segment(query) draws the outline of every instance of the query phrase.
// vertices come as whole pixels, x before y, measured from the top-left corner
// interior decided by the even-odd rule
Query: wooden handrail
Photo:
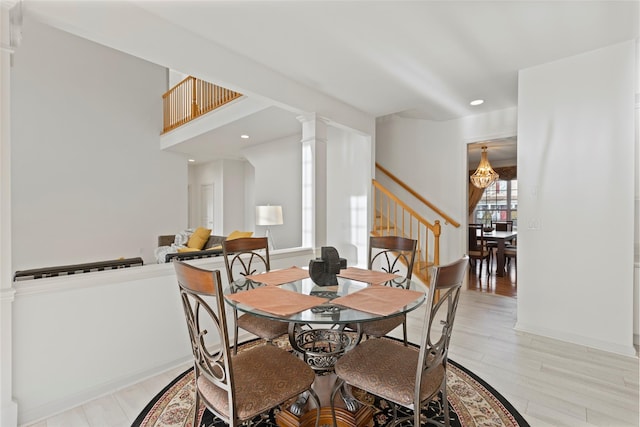
[[[168,132],[188,122],[228,103],[242,96],[242,94],[233,91],[196,78],[192,76],[188,76],[168,91],[162,96],[163,100],[163,133]]]
[[[460,223],[456,221],[440,209],[424,198],[414,190],[405,183],[390,172],[378,163],[376,162],[376,167],[382,172],[408,192],[444,219],[446,224],[449,224],[457,228],[460,227]]]
[[[378,236],[392,235],[412,238],[417,241],[416,260],[414,267],[414,275],[427,283],[429,279],[429,267],[440,263],[439,256],[439,241],[441,233],[441,225],[439,220],[430,223],[376,180],[372,180],[373,188],[373,210],[374,216],[371,234]]]

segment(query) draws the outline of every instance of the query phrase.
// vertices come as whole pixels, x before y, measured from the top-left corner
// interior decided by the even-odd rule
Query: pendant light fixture
[[[497,180],[499,176],[492,168],[488,160],[487,155],[487,147],[483,145],[482,150],[481,159],[477,169],[471,176],[470,179],[471,183],[475,186],[483,189],[489,186],[493,182]]]

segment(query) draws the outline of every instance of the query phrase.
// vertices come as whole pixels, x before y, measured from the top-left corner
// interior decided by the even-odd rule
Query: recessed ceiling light
[[[477,99],[470,102],[470,105],[475,106],[476,106],[480,105],[484,103],[484,100],[480,99]]]
[[[188,162],[195,162],[195,159],[188,159]]]
[[[240,137],[243,139],[249,139],[249,135],[245,134],[242,134]]]

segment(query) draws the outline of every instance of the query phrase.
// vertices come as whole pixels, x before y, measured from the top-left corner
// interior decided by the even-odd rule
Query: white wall
[[[11,74],[13,261],[13,270],[140,256],[147,262],[154,262],[153,250],[157,245],[157,236],[169,230],[183,228],[187,219],[187,166],[181,156],[159,151],[159,135],[162,124],[161,96],[166,87],[166,69],[32,21],[26,15],[23,27],[23,42],[15,54]]]
[[[348,265],[359,265],[366,268],[369,230],[369,217],[368,213],[371,184],[371,172],[372,154],[371,138],[350,131],[329,126],[327,133],[327,163],[328,167],[327,180],[327,245],[335,247],[342,258],[346,258]]]
[[[191,349],[172,264],[155,264],[141,267],[25,281],[18,287],[13,305],[14,326],[13,335],[13,394],[19,405],[19,424],[25,424],[55,414],[192,360]],[[314,253],[308,250],[282,250],[271,254],[272,269],[307,265]],[[223,283],[227,284],[223,257],[189,261],[194,265],[211,270],[220,269]]]
[[[190,167],[190,186],[192,194],[191,205],[192,215],[192,224],[199,226],[199,215],[201,208],[201,202],[200,189],[202,185],[213,185],[214,191],[214,227],[211,234],[220,235],[227,235],[235,230],[253,231],[254,226],[244,220],[245,200],[245,177],[244,177],[246,162],[237,160],[222,159]]]
[[[635,213],[634,240],[635,263],[634,272],[634,345],[640,346],[640,251],[640,40],[636,40],[636,75],[636,79],[635,131],[635,180],[635,206],[634,211]]]
[[[516,135],[517,111],[513,108],[449,121],[439,122],[390,116],[378,120],[376,134],[376,161],[454,219],[462,224],[459,229],[447,224],[439,217],[418,203],[409,203],[412,207],[430,221],[440,219],[442,230],[440,245],[440,263],[447,263],[459,258],[466,250],[466,232],[464,228],[467,216],[467,143]],[[401,190],[381,173],[376,173],[376,179],[399,194]]]
[[[634,320],[638,318],[633,289],[634,219],[638,211],[634,206],[635,159],[634,105],[636,62],[634,41],[526,70],[521,73],[521,90],[518,110],[510,109],[448,122],[432,122],[391,117],[378,121],[376,157],[388,169],[464,224],[466,204],[466,143],[516,135],[517,116],[519,202],[518,329],[624,354],[634,354],[632,343]],[[447,226],[443,231],[441,258],[444,263],[463,252],[466,242],[465,233]],[[588,179],[590,171],[604,161],[604,172]],[[527,229],[529,222],[542,225],[542,230]],[[597,233],[600,226],[608,232]]]
[[[248,57],[235,53],[216,43],[199,37],[190,29],[168,24],[163,18],[147,11],[137,3],[119,2],[117,7],[112,7],[111,2],[46,2],[27,2],[26,10],[58,27],[154,63],[162,64],[227,88],[238,91],[250,97],[265,97],[283,107],[301,114],[311,112],[367,134],[373,134],[374,122],[372,117],[336,99],[290,79]],[[120,21],[125,14],[128,22],[135,22],[135,36],[111,23]]]
[[[518,329],[625,354],[635,354],[632,344],[633,325],[634,163],[634,120],[636,65],[634,40],[524,70],[519,75],[518,165],[519,204]]]
[[[253,204],[248,200],[247,215],[254,224],[255,222],[255,205],[282,205],[284,225],[272,226],[270,230],[274,240],[276,248],[285,248],[300,247],[302,243],[302,220],[301,207],[302,188],[301,184],[302,174],[302,148],[299,134],[262,144],[249,147],[242,153],[253,167],[254,171],[253,193],[254,197]],[[266,231],[266,227],[253,225],[256,236],[263,236]]]
[[[465,184],[458,178],[459,160],[462,140],[461,131],[454,121],[437,122],[427,120],[409,119],[396,116],[390,116],[378,119],[376,134],[376,162],[389,171],[443,211],[459,222],[463,219],[460,213],[462,209],[459,187]],[[442,219],[381,172],[376,171],[375,179],[396,194],[419,214],[432,223],[437,219],[441,221],[442,229],[440,241],[440,263],[446,263],[458,258],[463,254],[460,240],[464,234],[458,229],[450,225],[445,225]]]

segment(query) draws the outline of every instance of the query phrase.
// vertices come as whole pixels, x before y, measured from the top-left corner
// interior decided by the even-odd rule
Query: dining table
[[[483,231],[482,233],[484,241],[492,241],[497,243],[496,260],[496,275],[502,277],[506,274],[505,267],[505,258],[504,253],[507,242],[511,242],[517,238],[517,231],[509,230],[511,231],[503,231],[494,230],[490,231]]]
[[[416,280],[410,280],[395,274],[352,267],[342,269],[336,276],[336,284],[327,286],[313,282],[306,268],[294,267],[243,277],[229,284],[223,291],[226,303],[241,312],[288,323],[288,339],[292,349],[317,372],[316,381],[322,382],[335,377],[332,373],[334,364],[340,356],[358,344],[362,338],[359,325],[357,331],[345,331],[346,324],[358,324],[402,315],[418,308],[425,300],[428,287]],[[347,389],[340,391],[346,408],[336,408],[348,425],[359,426],[371,415],[368,405],[358,405]],[[303,395],[295,404],[280,413],[278,423],[286,427],[313,425],[315,419],[306,418],[302,409],[307,402]],[[321,423],[332,423],[330,408],[325,399],[321,409]],[[306,413],[315,415],[315,410]]]

